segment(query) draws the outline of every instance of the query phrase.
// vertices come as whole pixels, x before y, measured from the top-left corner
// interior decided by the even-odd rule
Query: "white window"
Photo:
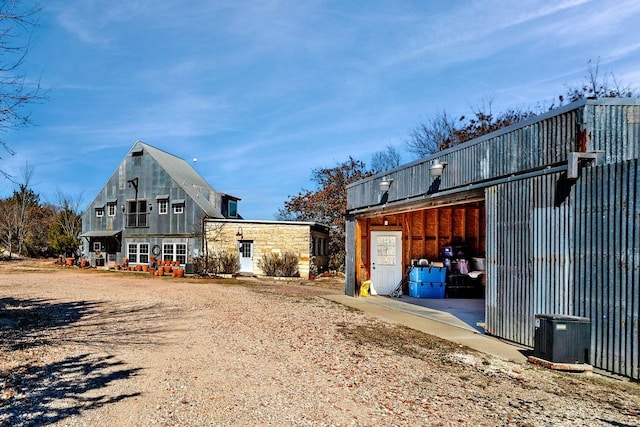
[[[173,261],[174,259],[174,245],[172,244],[163,244],[163,258],[161,258],[165,261]]]
[[[101,242],[93,242],[93,252],[100,252],[101,250]]]
[[[164,199],[160,199],[162,200],[158,200],[158,210],[159,214],[167,214],[168,212],[168,200]]]
[[[187,245],[183,243],[163,243],[163,260],[167,261],[178,261],[182,264],[186,264],[186,259]]]
[[[178,204],[173,205],[173,213],[176,214],[180,214],[184,213],[184,204],[182,203]]]
[[[136,263],[145,264],[149,263],[149,243],[129,243],[127,246],[127,257],[129,263]]]
[[[149,244],[147,243],[140,243],[138,248],[139,258],[139,262],[143,264],[145,264],[149,263]]]
[[[138,245],[136,244],[128,244],[127,258],[129,263],[137,263],[138,261]]]
[[[108,203],[107,206],[107,212],[108,216],[113,217],[116,215],[116,203]]]
[[[95,209],[96,217],[101,218],[104,216],[104,208],[102,207],[100,207]]]
[[[176,244],[176,255],[175,260],[178,261],[182,264],[186,264],[186,244]]]

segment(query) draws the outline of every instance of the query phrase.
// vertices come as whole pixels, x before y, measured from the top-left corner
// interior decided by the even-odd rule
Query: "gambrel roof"
[[[136,141],[129,152],[129,154],[142,151],[147,155],[151,156],[158,164],[189,196],[210,218],[224,218],[220,210],[220,206],[215,202],[222,193],[218,193],[207,181],[198,174],[196,170],[183,159],[140,141]],[[224,194],[226,196],[235,200],[240,199]]]

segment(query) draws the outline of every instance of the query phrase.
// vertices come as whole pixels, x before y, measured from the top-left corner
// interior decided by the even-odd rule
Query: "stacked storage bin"
[[[414,266],[410,272],[409,285],[409,296],[416,298],[444,298],[446,286],[446,267],[438,267]]]

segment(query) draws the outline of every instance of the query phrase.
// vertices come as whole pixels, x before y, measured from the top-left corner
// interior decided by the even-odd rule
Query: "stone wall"
[[[238,244],[240,240],[253,242],[253,275],[264,275],[258,265],[264,254],[277,253],[281,255],[287,252],[295,253],[299,258],[299,273],[301,278],[309,279],[312,237],[310,226],[306,224],[278,223],[259,223],[241,222],[243,223],[209,221],[206,225],[206,232],[209,252],[224,251],[238,253]]]

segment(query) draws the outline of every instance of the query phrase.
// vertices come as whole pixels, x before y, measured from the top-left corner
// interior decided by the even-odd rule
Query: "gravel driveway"
[[[286,284],[282,282],[159,278],[140,273],[121,273],[59,268],[33,263],[3,262],[0,267],[0,425],[15,426],[45,425],[74,426],[198,426],[251,425],[340,426],[399,425],[628,426],[640,424],[640,384],[593,375],[557,373],[530,365],[502,361],[403,327],[384,323],[322,298],[321,294],[341,292],[341,283]]]

